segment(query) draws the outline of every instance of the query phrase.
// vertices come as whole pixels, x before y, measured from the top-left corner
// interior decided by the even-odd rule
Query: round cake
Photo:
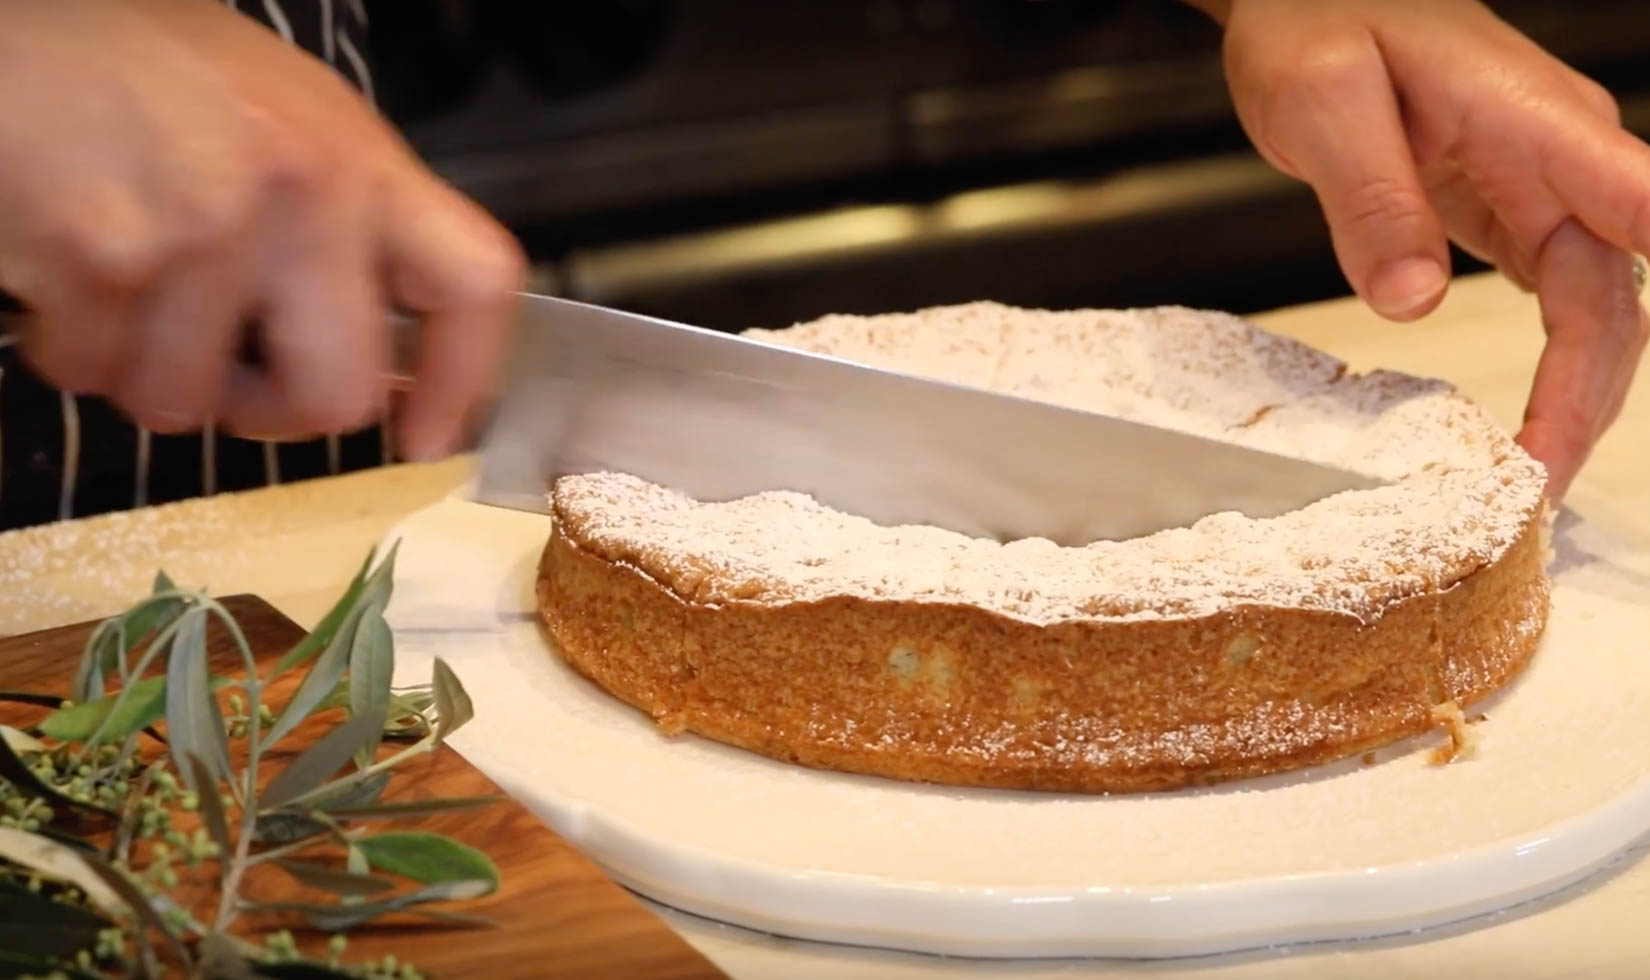
[[[1183,309],[1044,311],[983,302],[878,316],[836,316],[747,336],[880,366],[1131,418],[1360,471],[1385,481],[1264,520],[1229,512],[1142,537],[1065,548],[1040,538],[1001,543],[927,526],[880,526],[791,491],[704,503],[622,472],[562,477],[551,490],[553,529],[538,570],[539,609],[560,656],[599,686],[649,714],[666,733],[689,732],[797,764],[933,783],[1086,792],[1157,790],[1283,771],[1351,756],[1443,724],[1460,743],[1463,710],[1509,682],[1533,655],[1548,617],[1545,472],[1484,412],[1446,383],[1390,372],[1353,373],[1331,356],[1223,313]]]

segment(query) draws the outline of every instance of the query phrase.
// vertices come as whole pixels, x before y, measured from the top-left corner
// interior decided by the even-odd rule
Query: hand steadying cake
[[[0,9],[0,208],[0,284],[38,314],[22,339],[23,354],[55,386],[108,398],[146,426],[169,433],[215,420],[244,435],[297,435],[348,427],[376,416],[390,352],[376,308],[389,300],[428,317],[425,351],[400,438],[409,457],[447,452],[496,375],[522,260],[517,246],[493,220],[433,177],[361,98],[317,60],[225,7],[198,0],[8,0]],[[1317,190],[1348,280],[1375,311],[1396,320],[1416,319],[1439,304],[1448,282],[1447,236],[1538,293],[1549,341],[1533,383],[1522,443],[1551,468],[1553,494],[1561,495],[1622,403],[1646,336],[1628,251],[1650,252],[1650,150],[1623,130],[1609,94],[1547,54],[1473,0],[1189,0],[1224,24],[1227,69],[1238,112],[1261,154]],[[264,317],[270,377],[235,372],[236,326],[250,314]]]
[[[1561,63],[1474,0],[1190,0],[1225,26],[1224,61],[1234,102],[1247,134],[1270,163],[1313,186],[1328,221],[1341,265],[1352,287],[1378,314],[1401,322],[1424,316],[1443,300],[1450,272],[1446,236],[1538,296],[1548,341],[1536,372],[1519,441],[1550,468],[1550,494],[1559,499],[1623,404],[1650,327],[1638,296],[1630,252],[1650,253],[1650,149],[1622,128],[1616,102],[1602,87]]]

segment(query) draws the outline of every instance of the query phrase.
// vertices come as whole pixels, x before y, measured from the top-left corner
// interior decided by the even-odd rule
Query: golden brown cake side
[[[1273,519],[1226,513],[1138,538],[1065,548],[1040,538],[1002,543],[923,526],[883,527],[799,493],[774,491],[727,501],[698,501],[624,473],[564,476],[551,493],[556,526],[542,560],[541,612],[565,659],[613,693],[651,714],[667,732],[686,730],[801,764],[945,783],[1087,791],[1150,790],[1285,770],[1355,754],[1428,729],[1506,683],[1533,654],[1546,620],[1544,471],[1488,415],[1445,383],[1386,371],[1355,373],[1330,356],[1222,314],[1176,308],[1118,311],[1037,311],[983,303],[872,317],[834,317],[755,337],[869,363],[1127,417],[1365,472],[1387,481],[1375,489],[1337,494]]]
[[[1435,726],[1432,707],[1445,701],[1467,706],[1503,685],[1530,659],[1549,609],[1539,509],[1501,557],[1443,590],[1403,598],[1367,624],[1339,612],[1247,605],[1185,620],[1030,622],[966,605],[842,596],[790,603],[738,602],[702,603],[680,596],[630,562],[606,557],[577,539],[560,513],[540,566],[538,593],[544,621],[566,660],[604,688],[648,713],[668,732],[689,731],[779,759],[824,768],[950,784],[1090,792],[1157,790],[1293,769],[1355,754]]]

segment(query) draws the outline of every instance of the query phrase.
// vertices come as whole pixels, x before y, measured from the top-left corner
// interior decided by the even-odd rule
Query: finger
[[[1266,137],[1300,177],[1313,186],[1330,226],[1335,250],[1350,284],[1375,311],[1392,320],[1412,320],[1430,311],[1442,300],[1449,278],[1449,255],[1442,222],[1429,202],[1419,177],[1390,78],[1374,39],[1361,34],[1336,46],[1325,45],[1279,93]]]
[[[388,341],[381,294],[370,258],[362,204],[341,194],[325,198],[312,197],[281,219],[271,220],[261,252],[260,342],[265,363],[261,375],[238,367],[231,375],[231,387],[221,416],[228,431],[250,438],[279,439],[348,432],[371,423],[385,398],[382,378],[388,367]]]
[[[247,302],[242,257],[229,245],[222,252],[179,264],[153,289],[132,332],[124,369],[110,391],[111,400],[139,425],[160,433],[192,432],[213,419],[222,396],[225,365],[232,356],[237,325]]]
[[[444,185],[419,177],[409,177],[392,187],[382,219],[381,248],[387,260],[387,276],[395,303],[422,319],[413,387],[399,420],[397,436],[403,457],[415,461],[439,458],[454,450],[496,379],[513,318],[515,294],[523,285],[525,263],[517,243],[482,210]]]
[[[1528,250],[1520,247],[1517,238],[1481,196],[1472,182],[1464,173],[1456,170],[1448,175],[1429,176],[1426,182],[1430,189],[1429,196],[1443,221],[1449,237],[1471,256],[1494,266],[1509,280],[1526,292],[1535,290],[1535,256]]]
[[[137,300],[130,291],[105,289],[78,280],[65,284],[70,287],[45,299],[30,299],[31,313],[19,331],[19,347],[23,357],[44,380],[61,390],[76,394],[101,395],[108,393],[118,375],[123,351],[131,341],[136,317]]]
[[[1543,178],[1559,201],[1598,237],[1620,249],[1650,254],[1650,147],[1628,132],[1602,121],[1576,116],[1555,123],[1543,149]]]
[[[131,340],[141,298],[151,280],[142,218],[127,200],[88,194],[54,236],[31,236],[18,243],[14,253],[0,257],[0,267],[6,270],[5,288],[22,301],[32,313],[20,331],[20,348],[25,359],[48,383],[68,392],[93,395],[106,395],[123,362],[122,354]]]
[[[1539,259],[1538,288],[1547,341],[1539,360],[1518,441],[1549,469],[1549,496],[1561,499],[1624,400],[1644,346],[1646,325],[1629,257],[1572,220],[1564,223],[1549,239]]]

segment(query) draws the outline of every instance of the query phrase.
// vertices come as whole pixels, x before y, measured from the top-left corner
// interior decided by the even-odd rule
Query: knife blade
[[[1038,537],[1066,545],[1127,538],[1185,525],[1219,511],[1238,511],[1253,517],[1277,516],[1338,492],[1380,485],[1370,476],[1147,424],[892,371],[731,334],[554,297],[521,294],[516,342],[504,383],[481,437],[475,501],[543,513],[552,483],[559,476],[606,471],[627,473],[705,501],[723,501],[771,489],[805,492],[827,506],[885,525],[926,524],[1001,541]]]

